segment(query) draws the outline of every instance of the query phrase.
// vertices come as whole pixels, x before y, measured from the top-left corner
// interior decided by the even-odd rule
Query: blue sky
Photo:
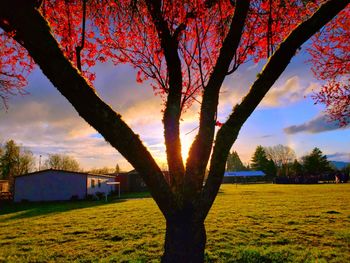
[[[294,149],[299,158],[311,151],[314,147],[318,147],[333,160],[344,161],[350,161],[350,133],[349,126],[340,129],[336,124],[325,121],[322,105],[315,105],[310,97],[311,91],[319,89],[319,83],[314,79],[308,66],[304,63],[306,56],[302,51],[292,62],[265,98],[261,104],[244,125],[233,148],[238,152],[243,162],[248,163],[257,145],[270,146],[278,144],[288,145]],[[42,155],[44,159],[51,153],[61,153],[73,156],[80,162],[83,168],[88,169],[105,166],[114,167],[117,162],[122,169],[127,170],[132,168],[128,163],[117,151],[107,144],[99,134],[82,120],[61,94],[55,89],[38,68],[30,75],[27,90],[29,95],[12,97],[9,102],[9,110],[0,110],[0,142],[11,138],[33,151],[36,156]],[[125,65],[116,67],[109,63],[96,65],[95,70],[97,78],[95,84],[96,89],[100,96],[118,112],[122,114],[123,118],[139,135],[160,164],[164,166],[165,161],[161,115],[162,103],[161,99],[153,95],[151,87],[146,83],[141,84],[136,83],[134,69]],[[222,88],[218,116],[220,121],[224,121],[235,103],[239,101],[248,88],[263,65],[246,64],[240,70],[226,80]],[[181,122],[182,138],[184,146],[183,154],[185,155],[196,132],[185,134],[198,126],[198,117],[199,105],[194,104],[192,108],[185,113]]]

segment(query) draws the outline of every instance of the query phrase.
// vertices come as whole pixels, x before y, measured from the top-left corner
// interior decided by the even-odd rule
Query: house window
[[[91,179],[91,188],[95,188],[95,180],[93,179]]]
[[[4,191],[3,190],[3,184],[0,183],[0,192]]]
[[[98,188],[101,188],[101,180],[98,180]]]

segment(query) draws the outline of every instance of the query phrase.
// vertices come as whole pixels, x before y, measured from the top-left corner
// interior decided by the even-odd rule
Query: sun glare
[[[185,163],[187,159],[190,147],[193,141],[193,140],[192,136],[184,134],[181,134],[180,139],[181,137],[181,144],[182,148],[181,151],[182,157]]]

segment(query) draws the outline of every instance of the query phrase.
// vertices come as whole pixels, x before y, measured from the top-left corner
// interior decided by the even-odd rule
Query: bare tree
[[[70,156],[62,154],[50,154],[48,158],[45,162],[44,164],[44,168],[49,169],[65,170],[70,171],[81,171],[80,166],[77,160],[74,158]]]
[[[291,163],[296,159],[296,155],[294,150],[288,146],[285,146],[280,144],[270,147],[265,147],[265,151],[267,155],[267,157],[273,161],[278,169],[279,174],[280,176],[283,172],[286,175],[288,175],[289,165]]]

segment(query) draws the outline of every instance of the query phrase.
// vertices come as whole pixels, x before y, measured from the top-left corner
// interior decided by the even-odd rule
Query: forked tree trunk
[[[196,262],[204,262],[204,253],[206,241],[206,233],[204,223],[204,221],[197,222],[192,220],[180,218],[175,218],[166,221],[166,232],[164,249],[164,253],[162,257],[162,262],[171,263],[179,262],[183,263]]]

